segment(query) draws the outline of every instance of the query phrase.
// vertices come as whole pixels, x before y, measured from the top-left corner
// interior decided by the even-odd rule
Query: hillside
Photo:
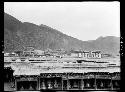
[[[57,30],[42,24],[40,26],[38,25],[27,22],[22,22],[10,15],[6,13],[4,13],[4,51],[7,52],[11,52],[15,50],[23,50],[25,47],[30,46],[34,47],[35,49],[39,49],[44,50],[48,48],[53,49],[51,50],[58,49],[62,48],[66,50],[75,49],[92,50],[100,50],[106,53],[118,53],[120,46],[120,39],[119,37],[109,36],[105,37],[101,37],[95,40],[91,41],[82,41],[67,35],[62,33]]]

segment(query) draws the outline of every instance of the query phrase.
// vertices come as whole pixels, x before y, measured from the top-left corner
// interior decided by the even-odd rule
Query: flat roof
[[[73,68],[60,68],[46,69],[45,68],[41,69],[28,69],[30,68],[22,69],[17,69],[15,70],[13,75],[15,76],[16,75],[40,75],[42,73],[71,73],[69,72],[76,73],[80,73],[95,72],[107,72],[111,73],[116,72],[120,72],[120,67],[114,67],[116,68],[113,67],[111,68],[83,68],[79,69]]]
[[[7,67],[11,67],[14,71],[14,75],[13,73],[14,77],[16,75],[40,75],[40,73],[70,73],[68,72],[76,73],[80,73],[95,72],[107,72],[111,73],[116,72],[120,72],[120,66],[118,67],[114,67],[114,66],[112,67],[108,67],[100,68],[96,67],[98,68],[93,67],[95,68],[89,67],[88,69],[87,67],[81,68],[82,67],[78,68],[72,67],[68,68],[70,67],[66,68],[67,67],[63,68],[63,65],[60,63],[46,63],[48,62],[44,63],[36,63],[36,64],[24,62],[22,63],[11,63],[10,65],[5,63],[4,66]]]

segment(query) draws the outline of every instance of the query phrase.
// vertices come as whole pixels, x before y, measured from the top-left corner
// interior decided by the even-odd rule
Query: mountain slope
[[[54,29],[42,24],[40,25],[41,26],[37,25],[27,22],[25,22],[23,23],[15,18],[8,14],[4,13],[4,51],[7,52],[11,52],[15,50],[23,50],[25,47],[30,46],[34,47],[35,49],[39,49],[44,50],[48,48],[53,49],[58,49],[62,48],[67,50],[74,49],[92,50],[100,50],[107,53],[111,52],[112,53],[116,53],[118,50],[119,52],[120,40],[120,39],[116,37],[111,36],[109,37],[103,37],[96,40],[90,41],[82,41],[62,33],[55,29]]]

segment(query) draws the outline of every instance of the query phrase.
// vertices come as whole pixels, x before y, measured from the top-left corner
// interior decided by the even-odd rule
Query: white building
[[[74,51],[72,52],[71,53],[72,58],[73,57],[86,58],[101,58],[101,51]]]

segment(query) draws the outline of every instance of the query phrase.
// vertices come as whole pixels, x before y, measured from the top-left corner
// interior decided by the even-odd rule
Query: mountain
[[[90,41],[82,41],[67,35],[62,33],[59,31],[48,26],[41,24],[42,25],[37,25],[32,23],[26,22],[22,22],[10,15],[6,13],[4,13],[4,51],[7,52],[11,52],[15,50],[22,50],[26,48],[24,47],[31,46],[35,48],[35,49],[39,49],[44,50],[48,48],[53,49],[51,50],[58,49],[62,49],[62,48],[66,50],[76,49],[76,50],[80,49],[87,50],[100,50],[105,53],[118,53],[118,52],[120,49],[120,38],[118,37],[111,36],[103,37],[99,37],[98,39]]]

